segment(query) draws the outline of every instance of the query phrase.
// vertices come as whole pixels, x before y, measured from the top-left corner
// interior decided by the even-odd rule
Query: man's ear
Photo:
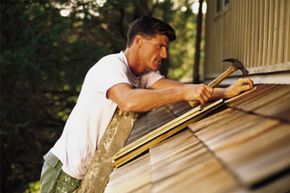
[[[142,46],[143,42],[143,37],[139,35],[136,35],[134,39],[134,43],[138,46]]]

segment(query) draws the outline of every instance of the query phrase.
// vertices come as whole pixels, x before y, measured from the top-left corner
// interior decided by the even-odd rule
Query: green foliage
[[[194,47],[195,27],[196,29],[194,18],[195,20],[195,16],[193,14],[189,15],[183,12],[177,12],[175,18],[174,16],[173,22],[176,24],[175,28],[179,30],[176,31],[178,39],[176,41],[172,46],[170,50],[170,56],[171,64],[169,73],[169,77],[173,79],[179,80],[183,78],[185,76],[191,76],[192,75],[193,65]]]
[[[189,1],[173,1],[167,0],[159,2],[155,0],[150,1],[144,0],[137,1],[133,0],[110,0],[103,5],[97,4],[95,0],[87,1],[59,1],[27,0],[9,1],[1,1],[0,7],[1,33],[1,53],[0,57],[1,67],[1,110],[0,114],[1,122],[0,134],[1,138],[1,175],[3,192],[23,192],[27,186],[28,182],[34,182],[39,179],[42,162],[42,156],[56,141],[69,114],[77,99],[85,75],[89,68],[103,56],[110,53],[118,52],[125,48],[127,27],[132,20],[142,15],[151,15],[162,19],[170,23],[176,28],[178,37],[170,49],[170,59],[169,78],[180,79],[192,71],[195,24],[195,15],[191,13]],[[31,183],[27,192],[35,192],[39,187],[39,183]],[[60,15],[60,11],[68,11],[69,15],[65,17]],[[182,6],[187,7],[187,11],[180,11]],[[166,66],[164,72],[168,70]]]
[[[28,187],[25,191],[24,193],[40,193],[40,181],[35,181],[37,182],[33,182],[29,183]]]

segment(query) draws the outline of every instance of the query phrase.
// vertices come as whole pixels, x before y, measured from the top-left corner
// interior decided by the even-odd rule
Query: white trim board
[[[253,80],[255,84],[290,84],[290,71],[288,72],[275,73],[267,74],[260,74],[248,75],[247,77],[252,79]],[[230,77],[221,82],[220,85],[227,85],[231,84],[237,80],[244,77],[240,76],[236,76],[234,77]],[[203,82],[208,83],[214,79],[207,79]]]

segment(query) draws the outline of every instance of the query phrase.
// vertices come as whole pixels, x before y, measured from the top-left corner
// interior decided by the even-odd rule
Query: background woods
[[[192,77],[195,35],[196,16],[193,12],[197,0],[162,0],[145,1],[125,0],[96,0],[77,1],[53,0],[48,1],[40,0],[2,0],[0,9],[1,27],[1,115],[1,192],[32,192],[39,189],[39,180],[42,162],[42,156],[54,143],[61,133],[65,121],[76,101],[86,72],[93,65],[104,55],[117,52],[125,48],[127,27],[132,20],[142,15],[151,15],[162,19],[172,24],[177,31],[177,41],[173,43],[170,49],[170,58],[162,67],[162,72],[171,78],[190,81]]]

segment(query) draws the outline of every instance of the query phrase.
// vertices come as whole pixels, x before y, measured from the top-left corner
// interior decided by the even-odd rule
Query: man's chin
[[[158,71],[159,69],[159,65],[158,67],[151,69],[153,71]]]
[[[151,68],[147,68],[145,71],[145,72],[152,71],[158,71],[159,69],[159,67],[149,67]]]
[[[158,71],[160,68],[161,64],[159,62],[157,65],[156,63],[153,67],[155,68],[151,70],[155,71]]]

